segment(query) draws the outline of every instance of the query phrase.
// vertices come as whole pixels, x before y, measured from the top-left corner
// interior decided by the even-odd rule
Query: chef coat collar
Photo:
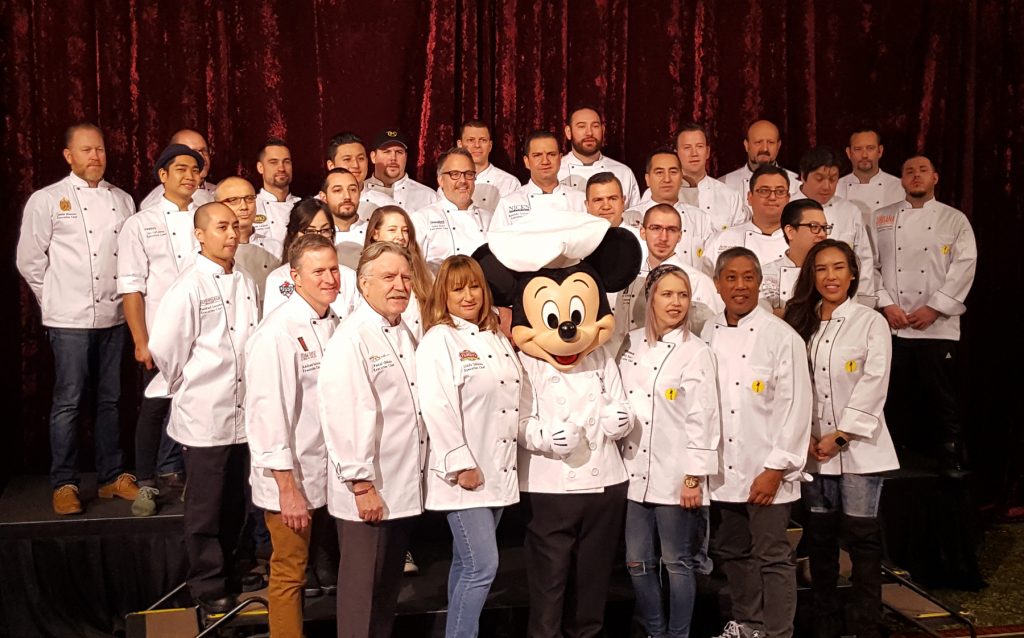
[[[833,311],[832,316],[833,319],[838,318],[845,318],[850,316],[853,305],[859,303],[852,297],[848,297],[847,300],[842,303]],[[820,310],[821,302],[819,301],[818,306],[819,312]]]
[[[400,316],[398,324],[392,325],[389,320],[372,307],[367,300],[363,296],[363,302],[353,312],[349,318],[355,317],[361,322],[385,328],[396,328],[402,321]],[[410,294],[409,304],[416,303]]]
[[[574,151],[570,151],[561,158],[570,165],[575,166],[590,166],[601,162],[604,158],[603,154],[599,151],[596,159],[589,165],[584,163],[582,159],[577,156]]]
[[[312,320],[320,320],[332,318],[336,316],[332,308],[329,305],[325,316],[320,316],[312,307],[306,299],[301,296],[297,290],[285,302],[295,315]]]
[[[735,327],[751,327],[762,319],[764,315],[767,311],[759,304],[752,311],[740,319]],[[713,321],[717,324],[727,327],[733,327],[728,324],[726,317],[726,311],[723,311],[714,317]]]
[[[458,317],[449,313],[450,316],[457,330],[462,331],[471,331],[482,332],[483,330],[477,324]]]
[[[83,179],[72,172],[68,174],[70,182],[73,186],[81,188],[91,188],[86,180]],[[111,185],[106,181],[101,179],[96,188],[110,189]]]
[[[225,275],[230,274],[225,271],[223,267],[200,253],[196,253],[196,267],[201,271],[208,274],[219,275]],[[231,275],[235,272],[233,267]]]
[[[527,194],[545,194],[543,190],[531,178],[524,184],[523,189]],[[566,192],[562,184],[558,183],[550,194],[558,194]]]

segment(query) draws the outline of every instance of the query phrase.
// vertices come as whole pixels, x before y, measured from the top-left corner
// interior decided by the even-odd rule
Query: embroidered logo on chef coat
[[[212,296],[200,300],[200,316],[204,316],[216,312],[221,306],[221,296]]]
[[[161,226],[155,226],[153,227],[146,227],[144,228],[146,239],[150,239],[155,238],[164,237],[168,234],[165,228]]]
[[[889,214],[885,215],[878,215],[876,218],[876,229],[880,231],[883,230],[891,230],[894,225],[896,216],[893,214]]]
[[[446,221],[442,220],[435,220],[430,220],[428,227],[428,231],[444,231],[448,230],[448,225]]]
[[[704,251],[703,247],[699,247],[696,252],[698,258],[703,257]]]
[[[479,360],[479,356],[474,352],[470,350],[464,350],[459,353],[460,361],[475,361]]]
[[[268,217],[264,214],[257,214],[254,219],[254,223],[261,224],[266,223]]]
[[[857,371],[858,367],[857,361],[853,360],[849,360],[844,364],[844,368],[848,373],[852,373]]]
[[[302,373],[314,372],[320,369],[319,351],[306,351],[299,354]],[[303,340],[300,336],[300,342]]]
[[[59,210],[66,212],[71,210],[71,205],[70,201],[66,198],[62,198],[59,203]]]
[[[384,355],[370,355],[368,358],[371,364],[371,371],[375,372],[394,367],[395,364],[390,354],[386,354]]]
[[[294,284],[286,281],[281,284],[278,288],[280,294],[286,298],[290,298],[290,297],[294,290]]]
[[[665,398],[668,400],[673,401],[676,399],[678,392],[676,388],[668,388],[665,392]]]
[[[752,390],[756,393],[760,394],[765,390],[766,384],[761,380],[755,380],[751,385]]]

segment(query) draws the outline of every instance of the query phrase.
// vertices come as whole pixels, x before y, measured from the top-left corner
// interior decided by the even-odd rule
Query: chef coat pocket
[[[940,233],[935,235],[936,245],[930,250],[935,250],[936,258],[943,264],[947,265],[953,260],[953,251],[955,239],[955,235],[948,233]]]
[[[865,348],[854,346],[836,348],[836,357],[839,361],[834,361],[831,373],[832,378],[841,377],[848,379],[858,379],[863,373],[863,367],[866,353]],[[838,369],[834,366],[838,362]]]
[[[747,386],[743,389],[748,396],[750,404],[758,408],[766,411],[774,392],[774,381],[772,368],[768,367],[751,366],[747,381]]]

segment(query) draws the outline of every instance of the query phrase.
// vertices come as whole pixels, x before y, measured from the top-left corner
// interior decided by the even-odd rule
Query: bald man
[[[200,182],[193,196],[193,200],[197,206],[213,201],[216,185],[206,180],[210,166],[210,154],[208,145],[204,137],[196,131],[191,129],[181,129],[171,137],[169,144],[182,144],[195,151],[202,157],[204,166],[200,173]],[[164,184],[158,184],[142,201],[139,205],[138,210],[144,210],[151,207],[159,202],[164,192]]]
[[[194,264],[180,274],[165,295],[150,338],[150,351],[173,393],[168,434],[182,445],[191,489],[186,489],[183,528],[189,564],[187,580],[190,592],[204,613],[224,613],[235,605],[237,592],[228,590],[227,576],[245,516],[247,498],[245,493],[249,456],[244,421],[245,377],[245,344],[258,323],[257,290],[252,278],[233,265],[240,235],[238,218],[225,203],[214,202],[201,206],[194,215],[194,235],[201,248]]]
[[[235,213],[239,223],[239,234],[235,260],[236,266],[243,270],[253,278],[259,292],[261,309],[268,274],[281,265],[282,244],[267,234],[258,231],[253,227],[256,214],[256,195],[253,185],[244,178],[233,176],[221,181],[215,192],[216,201],[225,204]]]
[[[777,126],[768,120],[758,120],[750,125],[743,143],[747,157],[747,161],[745,165],[719,178],[723,182],[738,192],[745,198],[746,194],[750,192],[749,183],[754,171],[761,166],[778,166],[777,159],[782,144],[779,130]],[[796,196],[799,190],[799,183],[797,174],[784,168],[789,178],[790,196]]]

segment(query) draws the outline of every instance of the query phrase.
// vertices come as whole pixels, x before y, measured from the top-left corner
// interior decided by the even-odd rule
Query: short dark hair
[[[720,275],[726,264],[730,261],[737,258],[746,258],[751,260],[757,273],[759,281],[763,279],[762,268],[759,260],[753,251],[745,247],[740,246],[736,246],[727,249],[720,253],[715,264],[713,279],[719,279]]]
[[[795,228],[802,222],[804,211],[813,209],[825,212],[820,203],[810,198],[803,198],[791,201],[783,208],[780,224],[783,228],[787,226]],[[788,245],[789,239],[782,233]]]
[[[288,262],[291,268],[297,269],[302,257],[305,253],[317,250],[330,250],[336,254],[334,245],[329,239],[318,234],[304,234],[298,236],[287,250]]]
[[[645,162],[645,174],[650,172],[653,159],[659,155],[671,155],[681,167],[681,163],[679,160],[678,156],[674,150],[668,147],[661,147],[657,148],[649,154]]]
[[[69,148],[75,133],[81,130],[90,130],[98,133],[103,136],[102,130],[95,124],[88,122],[78,122],[80,123],[73,124],[66,129],[64,135],[64,142],[65,148]]]
[[[288,149],[288,144],[282,138],[276,137],[269,137],[260,148],[258,155],[258,160],[262,161],[264,158],[266,150],[271,147],[283,147]]]
[[[878,128],[868,125],[862,125],[855,128],[850,134],[847,144],[849,146],[852,139],[853,135],[864,133],[874,133],[880,146],[882,143],[882,139]]]
[[[805,179],[809,174],[818,169],[825,167],[829,168],[834,167],[838,169],[842,167],[839,157],[830,147],[824,146],[816,146],[806,151],[801,158],[799,164],[799,170],[801,179]]]
[[[675,214],[679,219],[682,224],[682,217],[679,211],[674,206],[667,204],[656,204],[649,207],[645,212],[642,221],[642,226],[646,227],[650,215],[654,212],[670,212]]]
[[[565,124],[567,125],[571,125],[572,117],[574,114],[582,110],[593,110],[598,116],[599,120],[603,125],[603,115],[601,110],[594,104],[586,102],[582,102],[574,105],[568,112]]]
[[[326,193],[329,177],[334,174],[349,174],[355,176],[348,170],[342,167],[335,167],[327,172],[321,184],[320,191]],[[358,185],[358,177],[356,180]]]
[[[708,135],[706,128],[702,125],[694,121],[690,121],[683,124],[674,131],[672,139],[674,146],[678,147],[679,136],[686,132],[701,132],[707,141]]]
[[[558,147],[559,142],[559,138],[555,136],[552,132],[547,130],[538,129],[529,133],[524,142],[523,147],[523,155],[528,156],[531,143],[536,140],[541,139],[553,139]]]
[[[440,177],[445,163],[452,155],[462,156],[469,160],[473,165],[473,159],[471,153],[462,147],[453,147],[443,152],[438,158],[437,163],[437,176]],[[475,172],[475,163],[473,169]]]
[[[783,177],[788,188],[790,185],[790,181],[788,173],[783,169],[777,166],[766,164],[760,166],[754,171],[749,183],[749,191],[753,194],[757,182],[761,177],[769,175],[778,175]]]
[[[488,136],[494,137],[490,125],[479,119],[468,119],[459,126],[457,132],[456,139],[461,139],[465,128],[469,127],[478,128],[484,128],[488,131]]]
[[[588,199],[591,186],[596,185],[614,183],[619,186],[620,192],[623,192],[621,181],[611,171],[602,171],[592,175],[587,181],[585,189],[585,195]]]
[[[353,144],[360,144],[366,152],[366,145],[362,138],[354,132],[344,131],[334,135],[329,139],[326,150],[326,161],[333,161],[339,147],[344,145]]]

